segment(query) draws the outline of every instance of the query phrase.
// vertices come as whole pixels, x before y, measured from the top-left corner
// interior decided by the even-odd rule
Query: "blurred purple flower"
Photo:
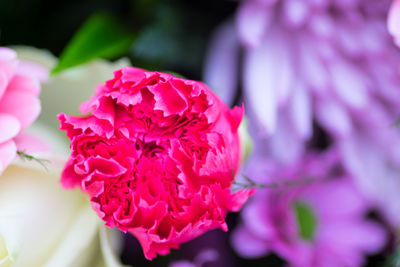
[[[242,0],[234,21],[227,21],[217,29],[211,42],[204,72],[205,81],[228,103],[232,103],[238,87],[236,76],[242,75],[243,94],[247,113],[258,151],[280,163],[290,164],[301,158],[306,148],[305,144],[314,135],[313,128],[314,122],[329,134],[334,146],[338,147],[345,167],[350,171],[356,183],[381,211],[393,226],[400,226],[400,196],[394,188],[400,188],[400,132],[392,126],[400,112],[400,50],[394,45],[385,23],[392,0]],[[244,48],[242,73],[238,75],[239,51],[240,46]],[[392,33],[400,30],[393,26]],[[392,19],[394,25],[398,20]]]
[[[214,35],[204,73],[205,79],[228,103],[232,102],[235,89],[234,81],[236,77],[239,39],[245,48],[243,78],[245,99],[266,134],[274,134],[283,110],[287,114],[289,121],[298,138],[304,140],[312,136],[312,122],[314,118],[331,133],[336,136],[346,136],[352,133],[354,115],[359,112],[369,110],[369,103],[375,99],[398,105],[400,100],[393,98],[400,96],[399,90],[394,90],[400,83],[398,68],[400,64],[400,52],[393,46],[386,29],[386,17],[390,4],[390,0],[373,1],[363,0],[342,0],[338,1],[320,0],[248,0],[242,2],[236,15],[236,32],[229,21],[221,26]]]
[[[391,7],[388,19],[388,27],[389,31],[393,36],[397,45],[400,46],[400,0],[394,0]]]
[[[204,263],[215,261],[219,258],[219,255],[217,251],[213,249],[205,249],[198,253],[193,261],[193,262],[186,260],[181,260],[172,262],[169,266],[170,267],[202,267]]]
[[[386,241],[386,233],[380,225],[365,217],[370,207],[368,203],[356,189],[346,174],[340,166],[339,156],[334,150],[322,155],[310,155],[288,168],[280,168],[261,157],[254,157],[245,171],[259,182],[276,182],[286,185],[277,189],[265,189],[255,195],[242,212],[242,225],[235,230],[232,237],[232,245],[241,257],[252,258],[264,256],[272,251],[287,261],[289,266],[306,267],[321,267],[362,266],[365,262],[365,255],[379,252],[383,247]]]

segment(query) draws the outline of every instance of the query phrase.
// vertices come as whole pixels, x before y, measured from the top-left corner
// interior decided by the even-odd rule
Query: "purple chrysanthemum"
[[[289,164],[301,158],[308,142],[314,135],[314,125],[321,127],[341,153],[341,159],[357,184],[382,212],[392,225],[400,225],[400,196],[394,188],[400,188],[400,175],[397,170],[400,166],[400,135],[398,129],[391,127],[400,113],[400,52],[394,44],[386,26],[386,19],[392,0],[247,0],[241,2],[234,21],[227,21],[217,29],[211,42],[205,72],[205,80],[228,102],[232,102],[237,88],[236,77],[241,75],[244,100],[252,128],[258,149],[277,161]],[[244,49],[242,73],[238,73],[240,49]]]
[[[260,182],[277,182],[280,186],[274,189],[264,190],[255,195],[242,212],[242,223],[233,234],[232,244],[235,249],[242,257],[253,258],[264,256],[272,252],[278,255],[287,262],[289,266],[305,267],[352,266],[356,267],[365,264],[365,255],[377,253],[383,248],[386,240],[386,233],[379,224],[365,218],[370,207],[368,202],[356,189],[346,173],[340,167],[338,156],[335,150],[323,155],[309,155],[302,160],[285,168],[281,168],[262,157],[257,156],[251,160],[246,172]]]

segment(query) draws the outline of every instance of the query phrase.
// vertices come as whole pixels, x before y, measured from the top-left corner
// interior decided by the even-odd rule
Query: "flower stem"
[[[41,165],[47,172],[48,170],[46,163],[50,163],[50,161],[46,159],[37,158],[37,157],[31,155],[26,153],[23,151],[17,151],[17,155],[23,160],[32,161],[34,161]]]

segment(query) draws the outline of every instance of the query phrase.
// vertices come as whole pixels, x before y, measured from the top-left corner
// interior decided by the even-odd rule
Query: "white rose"
[[[105,266],[118,266],[115,256],[111,253],[110,244],[105,233],[99,234],[102,224],[91,208],[88,198],[77,190],[62,190],[59,180],[60,174],[64,161],[52,158],[50,163],[46,163],[47,170],[35,162],[24,162],[20,160],[7,167],[0,177],[0,267],[13,266],[17,267],[30,266],[98,266],[102,262],[106,262]],[[104,258],[97,257],[99,250],[103,251]]]
[[[94,92],[95,85],[102,83],[111,77],[114,70],[128,64],[128,60],[121,60],[114,64],[103,60],[97,60],[49,78],[48,82],[43,85],[41,94],[42,110],[40,117],[28,132],[40,138],[48,143],[54,152],[48,155],[35,155],[52,160],[47,166],[48,172],[36,162],[25,162],[17,161],[8,167],[0,177],[0,267],[41,266],[57,267],[68,266],[104,266],[109,267],[121,265],[114,252],[119,240],[111,245],[112,233],[96,215],[92,209],[88,197],[78,190],[66,190],[60,187],[59,179],[69,150],[64,133],[60,132],[56,115],[61,112],[72,114],[78,114],[78,106],[89,98]],[[26,47],[14,47],[20,58],[40,63],[50,68],[54,66],[57,59],[47,51]]]

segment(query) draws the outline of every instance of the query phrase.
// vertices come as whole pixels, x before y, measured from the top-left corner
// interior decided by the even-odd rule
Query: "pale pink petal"
[[[0,73],[0,101],[2,97],[6,90],[8,83],[8,79],[5,73],[1,72]]]
[[[23,151],[28,154],[37,153],[46,153],[51,152],[51,149],[48,144],[41,139],[32,135],[22,133],[15,138],[14,139],[15,142],[19,151]]]
[[[16,59],[17,57],[17,53],[13,50],[9,48],[4,47],[0,47],[0,61],[4,62],[7,61],[12,61]]]
[[[17,74],[23,74],[21,75],[30,77],[34,79],[38,79],[41,82],[46,82],[48,78],[49,74],[49,69],[35,62],[29,61],[21,60],[18,67]]]
[[[204,81],[227,105],[232,105],[237,92],[238,80],[238,64],[239,44],[234,26],[231,22],[227,22],[217,28],[212,36],[206,57],[203,72]]]
[[[7,80],[10,80],[14,74],[18,66],[17,56],[16,52],[8,48],[2,47],[0,47],[0,66],[1,72],[5,74]]]
[[[14,160],[16,156],[17,148],[13,140],[3,143],[0,144],[0,173],[5,169],[7,165],[8,165]]]
[[[16,74],[9,83],[8,88],[7,86],[7,91],[12,91],[17,90],[22,91],[26,91],[27,94],[30,94],[35,96],[39,96],[41,88],[41,86],[39,80],[26,76],[18,74]]]
[[[20,121],[22,129],[26,127],[32,123],[36,119],[40,112],[40,102],[38,98],[33,95],[29,94],[22,90],[7,91],[3,97],[0,101],[0,112],[5,112],[14,116]]]
[[[3,143],[9,140],[17,135],[21,129],[21,126],[18,120],[18,119],[11,115],[4,113],[0,113],[0,143]]]

